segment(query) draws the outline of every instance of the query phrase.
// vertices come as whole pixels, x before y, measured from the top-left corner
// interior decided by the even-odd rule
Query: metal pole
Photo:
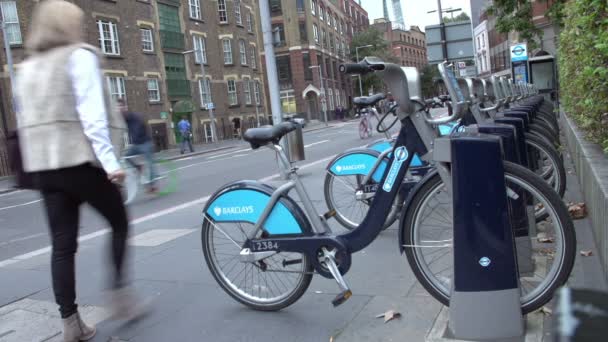
[[[260,10],[260,19],[263,36],[266,69],[267,73],[268,85],[272,116],[274,125],[282,123],[282,117],[280,99],[280,91],[273,42],[270,11],[269,0],[260,0],[259,4]]]
[[[323,80],[322,72],[322,68],[320,64],[319,65],[319,74],[321,86],[322,95],[323,95],[322,103],[324,114],[324,119],[326,127],[328,125],[327,112],[327,104],[326,93]]]
[[[446,38],[445,25],[443,21],[442,14],[441,0],[437,0],[438,6],[438,12],[440,23],[441,40],[442,48],[444,58],[444,62],[448,60],[448,56],[447,49]]]
[[[363,95],[362,84],[362,80],[361,75],[358,75],[359,88],[360,92],[360,96],[365,96]],[[359,63],[358,50],[359,47],[357,47],[355,48],[356,52],[356,55],[357,63]]]
[[[260,127],[259,110],[258,105],[259,107],[259,104],[255,95],[255,82],[254,85],[254,96],[255,106],[256,116],[257,126],[255,127]]]
[[[199,46],[199,49],[194,53],[200,53],[201,61],[200,65],[201,67],[202,79],[203,87],[205,88],[206,92],[209,96],[209,99],[210,97],[212,102],[213,100],[211,96],[211,90],[209,86],[206,81],[206,76],[204,63],[203,58],[203,52],[201,48]],[[209,108],[209,115],[211,123],[212,137],[212,142],[216,142],[217,140],[217,135],[216,126],[213,108]],[[196,55],[195,58],[196,60]]]
[[[5,28],[5,23],[2,17],[0,25],[2,32],[4,43],[5,51],[7,58],[7,64],[9,76],[11,90],[11,94],[10,99],[12,108],[15,115],[17,111],[17,107],[15,99],[15,81],[13,65],[12,55],[10,45],[7,34]],[[8,125],[5,111],[2,111],[2,120],[4,129],[8,132]]]

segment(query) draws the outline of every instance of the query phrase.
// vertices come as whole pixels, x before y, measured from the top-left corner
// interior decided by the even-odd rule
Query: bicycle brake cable
[[[376,130],[380,133],[384,133],[388,131],[395,125],[399,118],[395,118],[395,120],[387,127],[389,128],[383,129],[381,128],[384,121],[388,116],[390,113],[395,114],[398,106],[397,104],[396,104],[391,107],[387,113],[385,113],[379,121]]]

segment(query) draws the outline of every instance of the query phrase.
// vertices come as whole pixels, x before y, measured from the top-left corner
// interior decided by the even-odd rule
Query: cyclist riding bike
[[[140,114],[129,111],[128,106],[125,100],[121,98],[118,101],[119,108],[124,117],[127,124],[131,145],[124,156],[130,157],[140,155],[143,155],[147,164],[147,168],[149,171],[149,182],[147,185],[147,191],[151,193],[156,192],[157,189],[155,185],[156,172],[153,157],[153,144],[145,123]],[[130,158],[126,159],[139,171],[141,171],[140,167],[133,162]]]

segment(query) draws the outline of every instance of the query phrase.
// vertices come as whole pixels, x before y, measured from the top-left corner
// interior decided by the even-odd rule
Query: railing
[[[162,30],[160,30],[161,47],[171,49],[184,49],[185,47],[184,38],[184,34],[177,32]]]
[[[171,98],[191,98],[190,81],[178,79],[179,80],[168,79],[166,82],[168,90],[168,96]]]

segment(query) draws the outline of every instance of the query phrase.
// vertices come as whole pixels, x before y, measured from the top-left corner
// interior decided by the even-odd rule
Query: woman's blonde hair
[[[84,42],[84,12],[76,5],[63,0],[46,0],[37,5],[34,11],[29,35],[25,43],[26,49],[32,54],[43,52],[54,48],[72,44]]]

